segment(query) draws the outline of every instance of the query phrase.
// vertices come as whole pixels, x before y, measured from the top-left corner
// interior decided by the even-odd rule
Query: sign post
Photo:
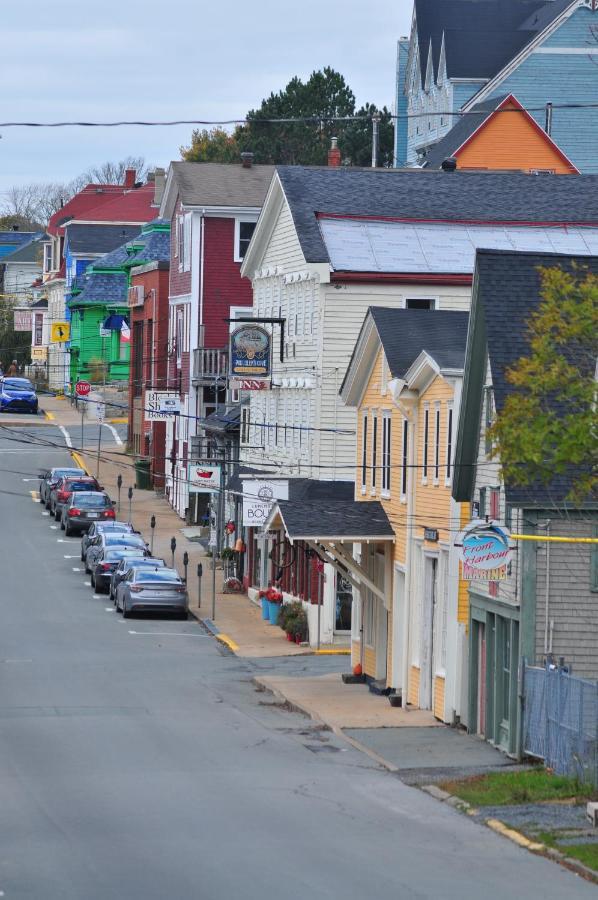
[[[76,398],[85,398],[91,393],[91,383],[83,380],[78,380],[75,385],[75,394]],[[83,402],[81,406],[81,450],[83,450],[84,444],[84,426],[85,402]]]

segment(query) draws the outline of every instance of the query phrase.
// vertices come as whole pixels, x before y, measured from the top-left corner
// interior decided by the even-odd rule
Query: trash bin
[[[149,459],[140,459],[135,462],[136,488],[140,490],[148,490],[151,488],[150,461]]]

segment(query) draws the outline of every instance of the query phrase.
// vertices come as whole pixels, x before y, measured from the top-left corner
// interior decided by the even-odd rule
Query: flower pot
[[[292,634],[288,632],[287,631],[286,636],[288,641],[293,642],[294,639]]]
[[[269,621],[271,625],[277,625],[280,609],[280,604],[269,601]]]
[[[295,636],[295,643],[299,645],[303,643],[303,635],[302,635],[299,633],[298,632]]]
[[[269,609],[270,601],[265,597],[261,597],[261,603],[262,619],[268,621],[269,619]]]

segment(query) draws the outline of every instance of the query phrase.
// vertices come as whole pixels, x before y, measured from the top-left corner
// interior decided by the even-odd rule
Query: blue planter
[[[268,621],[269,619],[269,608],[270,602],[267,598],[263,597],[261,599],[261,603],[262,619]]]
[[[271,625],[277,625],[279,616],[280,608],[280,604],[268,601],[269,605],[269,621]]]

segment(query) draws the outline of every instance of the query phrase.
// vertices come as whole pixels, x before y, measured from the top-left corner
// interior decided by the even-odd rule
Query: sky
[[[136,0],[58,0],[3,4],[0,72],[4,86],[0,121],[118,120],[127,119],[236,119],[259,105],[264,97],[283,88],[294,75],[306,79],[312,71],[328,65],[342,73],[360,105],[367,101],[391,107],[393,100],[397,39],[409,31],[413,0],[378,0],[370,4],[315,0],[287,4],[276,0],[227,0],[219,2]],[[47,129],[0,127],[0,206],[9,187],[34,182],[66,182],[94,165],[132,155],[144,157],[149,164],[167,166],[190,140],[192,126]]]

